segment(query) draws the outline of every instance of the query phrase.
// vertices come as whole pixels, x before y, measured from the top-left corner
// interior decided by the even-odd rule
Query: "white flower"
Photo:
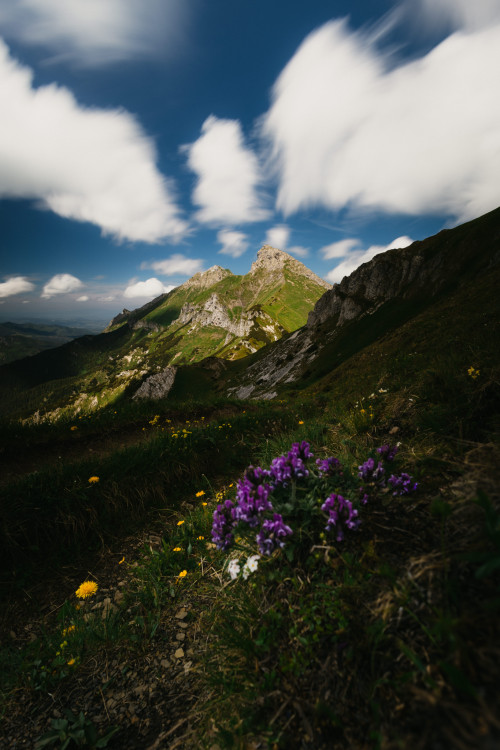
[[[229,562],[227,570],[232,580],[236,579],[238,576],[240,572],[240,565],[238,560],[237,559],[233,559]]]
[[[243,578],[246,580],[250,574],[256,571],[258,567],[258,560],[260,559],[260,555],[256,554],[249,557],[246,562],[243,568]]]
[[[388,389],[386,389],[380,388],[379,391],[379,393],[387,393],[388,391]]]

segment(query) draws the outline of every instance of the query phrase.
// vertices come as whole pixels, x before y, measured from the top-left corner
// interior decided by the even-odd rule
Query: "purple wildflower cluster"
[[[386,489],[389,484],[393,490],[393,496],[409,494],[417,489],[418,484],[408,474],[404,473],[398,476],[392,474],[388,479],[382,461],[391,462],[393,461],[398,451],[398,445],[391,446],[386,444],[376,449],[382,460],[375,465],[375,460],[370,458],[358,467],[358,477],[369,486],[360,486],[361,503],[366,504],[369,498],[369,492],[375,492],[379,489]]]
[[[237,522],[234,517],[235,506],[231,500],[227,499],[223,503],[218,505],[213,515],[212,538],[218,549],[227,550],[232,544],[234,540],[234,536],[233,532]]]
[[[261,529],[256,538],[260,553],[270,556],[276,547],[283,548],[285,543],[285,539],[293,533],[291,528],[284,523],[281,514],[275,513],[272,520],[265,520],[262,525]]]
[[[383,460],[391,462],[393,461],[398,451],[398,445],[390,446],[389,444],[385,444],[377,449],[377,452]]]
[[[412,477],[406,473],[402,473],[398,476],[394,475],[389,476],[388,482],[391,486],[393,490],[393,496],[406,495],[416,490],[418,486],[418,483],[413,481]]]
[[[326,529],[329,533],[334,527],[337,533],[336,541],[343,541],[346,529],[353,530],[357,529],[360,523],[357,510],[353,508],[352,502],[346,499],[341,495],[332,493],[321,507],[322,512],[328,513],[328,519]]]
[[[309,458],[313,458],[309,445],[305,440],[300,443],[294,443],[288,454],[273,459],[270,466],[270,472],[272,476],[274,485],[281,485],[286,488],[289,482],[308,477],[310,472],[306,467],[306,462]]]
[[[343,473],[341,465],[338,459],[334,457],[329,457],[325,459],[317,459],[316,464],[318,468],[318,472],[324,476],[330,477],[339,474],[341,477]]]
[[[234,517],[236,521],[243,521],[253,528],[259,525],[259,518],[262,513],[266,511],[272,511],[272,505],[268,498],[272,490],[271,479],[271,473],[259,467],[250,466],[246,471],[243,479],[238,482],[236,496],[237,504],[234,510]]]

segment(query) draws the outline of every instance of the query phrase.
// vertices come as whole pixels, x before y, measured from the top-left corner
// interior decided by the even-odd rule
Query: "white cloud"
[[[408,14],[418,21],[426,23],[430,29],[434,29],[437,25],[454,29],[476,30],[500,22],[500,5],[497,0],[447,0],[417,0],[406,0],[406,6]]]
[[[35,288],[35,285],[22,276],[16,276],[18,277],[13,277],[4,282],[0,283],[0,298],[4,298],[10,296],[31,291]]]
[[[219,119],[212,115],[203,123],[201,136],[192,144],[182,148],[188,155],[188,166],[198,176],[191,201],[200,208],[194,217],[200,222],[215,225],[234,225],[265,220],[270,213],[262,207],[262,202],[258,190],[261,179],[258,161],[252,150],[245,146],[240,123],[236,120]]]
[[[54,276],[44,285],[41,297],[47,299],[59,294],[66,294],[75,291],[83,286],[82,282],[77,278],[70,274],[58,274]]]
[[[139,298],[137,297],[152,299],[170,291],[176,287],[172,286],[164,286],[160,280],[153,277],[145,281],[137,282],[130,284],[124,291],[123,295],[127,298]]]
[[[3,0],[0,10],[0,28],[7,37],[44,48],[55,54],[55,60],[70,61],[81,66],[96,66],[131,58],[155,56],[162,50],[178,50],[184,41],[184,32],[188,9],[185,0],[130,0],[36,0]]]
[[[87,295],[83,295],[79,297],[78,297],[76,301],[80,302],[84,302],[89,301],[89,297]]]
[[[202,270],[203,266],[203,259],[194,259],[188,258],[182,254],[173,254],[167,259],[159,261],[143,262],[140,267],[142,269],[152,269],[157,273],[166,276],[185,275],[190,276]]]
[[[353,250],[361,245],[361,241],[356,238],[349,238],[335,242],[323,247],[319,251],[324,259],[340,258],[346,256]]]
[[[366,34],[350,32],[344,20],[328,23],[307,37],[280,75],[273,88],[271,107],[262,120],[262,134],[269,147],[269,162],[279,178],[277,207],[288,214],[315,206],[338,210],[346,207],[353,211],[380,210],[391,213],[444,213],[457,221],[471,218],[496,207],[500,201],[500,96],[500,23],[452,34],[422,57],[397,65],[395,59],[382,54]],[[465,0],[460,0],[460,8],[466,8]]]
[[[290,236],[290,230],[288,226],[284,225],[278,225],[267,230],[264,244],[269,245],[278,249],[285,250]]]
[[[298,257],[304,258],[309,256],[309,249],[301,246],[294,246],[287,248],[287,252]]]
[[[326,275],[326,279],[331,283],[339,283],[344,276],[348,276],[357,268],[362,264],[367,262],[377,255],[391,249],[403,248],[412,244],[413,240],[407,236],[401,236],[392,241],[389,245],[385,246],[374,245],[364,251],[355,249],[345,253],[345,259],[342,261]],[[352,247],[359,247],[361,243],[356,239],[352,239]],[[344,240],[345,246],[348,247],[348,240]],[[339,256],[329,256],[333,258]],[[337,245],[342,243],[333,243]]]
[[[37,88],[32,86],[32,71],[10,57],[8,50],[0,39],[0,191],[0,197],[37,199],[43,206],[66,218],[97,224],[105,234],[134,241],[156,242],[163,238],[177,239],[186,232],[186,224],[180,219],[168,185],[155,166],[156,156],[153,141],[146,136],[133,116],[122,110],[106,110],[81,107],[68,89],[54,84]]]
[[[240,257],[248,248],[249,244],[247,235],[241,232],[229,230],[225,229],[218,232],[217,237],[218,242],[222,244],[222,248],[218,251],[219,253],[229,255],[235,258]]]

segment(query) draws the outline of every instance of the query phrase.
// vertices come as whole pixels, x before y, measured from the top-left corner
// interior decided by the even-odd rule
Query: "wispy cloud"
[[[309,248],[306,248],[302,246],[292,246],[287,248],[287,252],[290,254],[294,255],[301,258],[304,258],[309,256]]]
[[[58,274],[54,276],[44,285],[41,297],[45,299],[48,299],[56,295],[69,293],[75,291],[83,286],[82,282],[76,277],[70,274]]]
[[[54,84],[37,88],[33,87],[31,70],[15,61],[0,39],[0,106],[2,113],[0,120],[0,197],[37,199],[42,206],[66,218],[93,223],[101,228],[103,234],[112,235],[119,240],[156,242],[163,238],[177,239],[187,231],[186,223],[180,219],[169,185],[156,166],[156,154],[153,141],[147,137],[133,116],[122,110],[89,109],[79,105],[69,90]]]
[[[455,31],[420,58],[399,64],[395,58],[381,52],[379,37],[350,30],[346,21],[331,21],[307,37],[274,84],[271,107],[262,120],[262,134],[269,148],[270,162],[279,180],[277,206],[287,215],[314,206],[355,211],[380,210],[390,213],[443,214],[455,220],[467,220],[499,205],[500,141],[500,28],[498,3],[480,2],[480,10],[467,0],[446,0],[445,5],[456,26],[465,25],[466,31]],[[491,22],[484,26],[486,16]]]
[[[0,298],[3,298],[31,291],[35,288],[35,285],[29,281],[26,277],[22,276],[11,277],[11,278],[4,282],[0,283]]]
[[[79,66],[92,67],[138,57],[148,57],[180,48],[185,40],[186,23],[189,17],[189,4],[181,0],[81,0],[5,0],[0,6],[0,29],[7,38],[46,49],[54,60],[74,63]]]
[[[142,298],[153,299],[176,288],[172,285],[166,286],[158,279],[153,277],[145,281],[141,281],[130,284],[123,292],[123,296],[127,298]]]
[[[362,242],[358,239],[354,239],[344,240],[322,248],[320,252],[327,258],[340,257],[345,258],[325,276],[330,283],[339,283],[343,277],[348,276],[361,265],[367,262],[377,255],[391,249],[403,248],[412,244],[413,240],[407,236],[401,236],[392,241],[389,245],[385,246],[373,245],[365,250],[361,249]],[[324,251],[336,246],[343,246],[346,251],[343,256],[333,255],[325,255]]]
[[[191,259],[182,254],[178,253],[172,255],[167,259],[157,261],[143,262],[140,267],[142,270],[147,269],[153,270],[157,273],[166,276],[170,276],[183,275],[190,276],[202,270],[203,268],[203,259]]]
[[[200,137],[192,144],[181,148],[188,154],[188,166],[198,176],[192,197],[193,204],[200,207],[194,217],[200,222],[215,226],[222,225],[227,227],[264,220],[269,216],[269,212],[265,209],[259,192],[261,178],[258,160],[253,151],[245,145],[240,123],[236,120],[219,119],[212,115],[204,121]]]
[[[217,237],[218,242],[222,245],[222,248],[218,251],[219,253],[229,255],[235,258],[240,257],[248,248],[249,244],[247,235],[238,231],[225,229],[218,232]]]
[[[353,250],[361,245],[361,241],[356,238],[347,238],[322,247],[319,252],[323,257],[325,259],[341,258],[346,256]]]
[[[264,243],[276,248],[284,251],[287,245],[290,235],[290,228],[285,225],[277,225],[267,230]]]

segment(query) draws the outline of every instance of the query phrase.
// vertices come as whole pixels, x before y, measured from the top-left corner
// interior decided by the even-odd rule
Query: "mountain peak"
[[[330,289],[331,285],[316,275],[302,263],[289,254],[269,245],[263,245],[257,253],[257,259],[252,265],[249,273],[254,274],[262,270],[270,272],[282,272],[286,265],[295,273],[305,276],[326,289]]]
[[[225,269],[218,265],[214,265],[204,272],[198,272],[181,286],[185,288],[196,287],[207,288],[217,283],[228,276],[233,276],[232,272],[227,269]]]

